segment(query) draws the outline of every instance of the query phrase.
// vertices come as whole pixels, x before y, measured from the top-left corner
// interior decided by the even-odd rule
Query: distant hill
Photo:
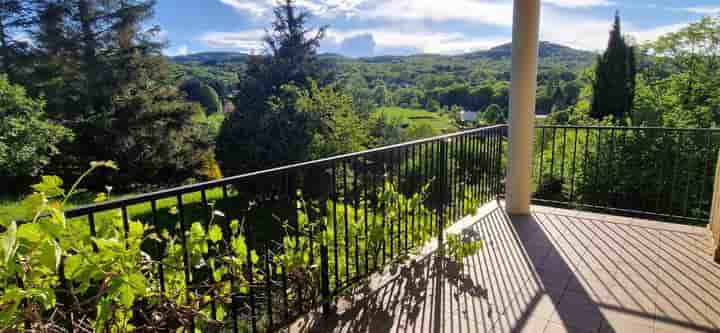
[[[591,61],[595,59],[596,53],[577,49],[545,41],[541,41],[539,44],[539,58],[546,58],[569,59],[583,59]],[[487,50],[479,51],[465,54],[458,56],[467,59],[484,58],[494,60],[499,60],[510,59],[511,55],[512,45],[511,43],[506,43]]]
[[[207,66],[217,65],[225,63],[245,62],[249,56],[248,54],[233,52],[203,52],[201,53],[197,53],[186,55],[170,57],[169,58],[173,63],[187,65],[209,65]]]
[[[458,60],[477,61],[481,60],[492,61],[510,61],[512,44],[506,43],[487,50],[455,55],[421,54],[402,56],[387,55],[361,58],[356,59],[333,53],[321,54],[319,59],[323,60],[346,61],[355,61],[380,64],[385,63],[395,63],[418,59],[431,60]],[[596,53],[580,50],[542,40],[539,45],[539,58],[544,59],[550,59],[560,62],[566,62],[579,63],[583,65],[590,65],[595,59]],[[171,61],[178,64],[199,65],[217,65],[231,63],[245,62],[250,55],[236,52],[204,52],[181,56],[170,57]]]

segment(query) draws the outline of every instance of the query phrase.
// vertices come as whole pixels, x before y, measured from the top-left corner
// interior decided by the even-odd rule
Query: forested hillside
[[[443,108],[447,109],[455,105],[474,111],[483,111],[494,103],[506,111],[510,70],[511,44],[503,44],[487,50],[451,56],[445,55],[422,54],[407,56],[382,56],[366,58],[351,58],[336,54],[320,54],[317,59],[321,66],[335,74],[332,79],[344,83],[353,94],[355,102],[359,104],[374,103],[380,106],[399,106],[430,109],[434,111]],[[541,42],[539,48],[540,55],[538,114],[547,114],[556,106],[564,106],[574,103],[579,92],[579,83],[575,82],[580,72],[590,67],[595,60],[597,54],[547,42]],[[207,52],[169,58],[179,72],[186,77],[197,78],[223,86],[222,90],[229,94],[237,83],[237,78],[227,74],[242,71],[249,57],[246,53]]]

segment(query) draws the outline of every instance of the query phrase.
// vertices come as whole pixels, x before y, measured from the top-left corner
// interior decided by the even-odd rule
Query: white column
[[[532,157],[537,79],[539,22],[540,18],[540,0],[514,0],[513,36],[512,41],[512,63],[509,126],[509,151],[508,168],[506,178],[506,208],[508,213],[512,215],[528,215],[530,211]]]

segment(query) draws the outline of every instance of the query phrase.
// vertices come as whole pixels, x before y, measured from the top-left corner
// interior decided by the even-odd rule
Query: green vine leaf
[[[5,233],[0,236],[0,255],[2,256],[3,260],[4,267],[9,267],[10,261],[14,256],[17,249],[17,226],[15,222],[12,222],[8,227]]]
[[[212,225],[209,230],[208,233],[208,237],[211,242],[216,243],[222,240],[223,235],[222,230],[219,226],[215,225]]]
[[[36,191],[45,194],[47,198],[54,198],[59,196],[63,196],[66,192],[62,189],[63,183],[61,178],[56,176],[52,176],[43,175],[41,178],[41,182],[37,184],[30,186]]]

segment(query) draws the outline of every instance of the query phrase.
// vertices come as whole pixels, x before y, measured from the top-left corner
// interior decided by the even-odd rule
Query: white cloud
[[[255,29],[253,30],[249,30],[237,32],[211,32],[204,34],[199,39],[211,48],[234,49],[242,52],[253,53],[257,53],[263,50],[263,44],[262,39],[266,33],[260,29]]]
[[[182,56],[190,54],[190,50],[188,46],[188,45],[183,44],[176,47],[172,47],[168,49],[165,53],[169,56]]]
[[[219,0],[224,4],[230,6],[239,11],[248,12],[253,15],[258,16],[262,15],[272,4],[272,2],[265,1],[251,0]]]
[[[605,0],[543,0],[543,3],[551,4],[559,7],[572,8],[590,7],[601,6],[610,6],[615,4],[614,2]]]
[[[678,24],[674,24],[661,26],[648,29],[634,30],[628,34],[635,38],[639,42],[655,41],[654,40],[661,36],[672,32],[676,32],[687,26],[690,23],[682,23]]]
[[[344,40],[370,34],[378,54],[416,52],[450,54],[486,49],[510,40],[513,15],[513,4],[511,0],[299,0],[297,4],[335,26],[348,26],[332,19],[340,12],[352,17],[349,28],[331,30],[323,44],[323,50],[337,51]],[[540,34],[541,39],[581,49],[596,51],[603,50],[606,46],[612,24],[612,12],[607,13],[607,17],[599,17],[576,8],[614,5],[612,0],[543,0]],[[260,29],[242,32],[218,32],[205,34],[201,39],[213,48],[228,48],[257,52],[262,50],[261,40],[263,33]],[[674,24],[641,29],[629,21],[623,21],[623,31],[639,41],[653,40],[662,34],[680,29],[685,24]],[[272,0],[254,0],[257,6],[270,8]],[[247,3],[251,0],[220,0],[226,3]],[[463,28],[472,25],[472,33]],[[487,28],[490,33],[479,33]]]
[[[339,14],[343,14],[347,16],[354,16],[358,11],[358,6],[369,0],[297,0],[296,5],[306,10],[315,15],[322,16],[335,16]],[[220,0],[221,3],[228,5],[241,12],[247,12],[255,16],[261,16],[269,12],[277,3],[273,0]]]
[[[504,26],[509,26],[512,22],[512,2],[505,1],[501,2],[494,2],[466,0],[395,0],[393,1],[376,1],[374,5],[360,13],[360,17],[390,21],[405,20],[427,20],[435,22],[454,21],[462,21]]]
[[[457,32],[448,33],[444,32],[413,31],[401,30],[394,30],[389,27],[377,29],[361,29],[345,31],[332,30],[328,31],[327,38],[327,42],[338,45],[344,40],[358,36],[368,34],[372,36],[378,48],[389,50],[387,49],[413,50],[420,53],[451,54],[455,54],[475,51],[489,48],[500,44],[508,39],[503,37],[493,38],[476,38]]]
[[[690,7],[688,8],[683,8],[685,11],[697,14],[708,15],[720,14],[720,7]]]

